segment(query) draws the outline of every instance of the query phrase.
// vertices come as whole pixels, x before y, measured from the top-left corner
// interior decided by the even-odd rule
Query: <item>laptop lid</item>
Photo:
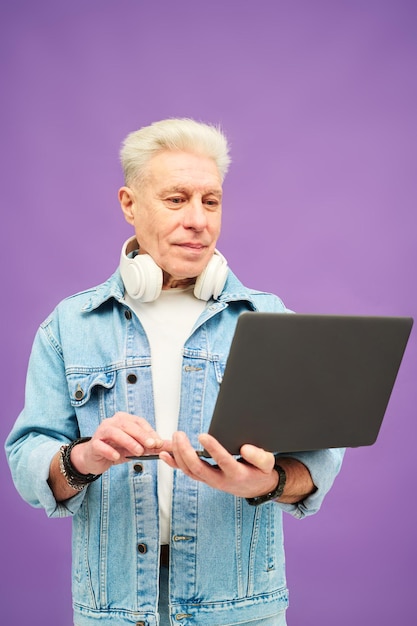
[[[251,443],[273,452],[303,451],[336,447],[351,447],[372,445],[376,441],[413,323],[413,318],[290,314],[247,312],[239,317],[209,431],[230,453],[237,454],[244,443]]]

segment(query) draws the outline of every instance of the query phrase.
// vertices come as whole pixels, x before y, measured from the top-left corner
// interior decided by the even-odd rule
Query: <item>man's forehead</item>
[[[197,180],[189,183],[174,183],[170,184],[166,181],[163,181],[167,184],[163,184],[160,188],[160,193],[188,193],[191,191],[198,190],[205,193],[211,193],[217,195],[222,195],[222,189],[221,185],[205,184],[202,180],[199,184]]]
[[[222,187],[220,175],[215,161],[209,157],[190,153],[182,152],[164,151],[151,159],[147,171],[147,175],[148,183],[166,191],[185,191],[196,188],[205,192],[222,193]]]

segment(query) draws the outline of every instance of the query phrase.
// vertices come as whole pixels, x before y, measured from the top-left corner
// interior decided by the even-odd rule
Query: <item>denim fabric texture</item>
[[[154,415],[150,348],[139,318],[128,313],[119,271],[98,287],[64,300],[41,326],[35,338],[28,371],[25,406],[6,442],[6,450],[15,484],[22,497],[35,507],[43,507],[49,517],[73,516],[73,567],[72,582],[74,618],[76,626],[156,626],[158,622],[159,542],[157,484],[157,461],[130,462],[112,467],[98,480],[66,502],[57,503],[47,483],[50,461],[62,444],[81,436],[91,436],[101,421],[119,411],[140,415],[154,425]],[[171,624],[209,626],[248,624],[270,626],[285,623],[285,611],[288,603],[283,542],[282,513],[286,511],[299,518],[316,513],[340,468],[343,450],[324,450],[290,455],[300,459],[309,469],[318,491],[297,505],[268,504],[253,508],[244,500],[194,481],[179,471],[174,472],[169,579],[169,609]],[[219,300],[210,300],[183,348],[182,391],[178,428],[186,432],[194,446],[198,449],[198,434],[208,430],[238,316],[245,311],[288,312],[277,296],[246,289],[231,271]]]
[[[159,596],[159,626],[171,626],[171,623],[169,615],[169,568],[161,566],[160,571]],[[286,609],[272,616],[260,620],[256,619],[250,622],[239,623],[239,626],[286,626]],[[229,626],[225,624],[221,626]]]

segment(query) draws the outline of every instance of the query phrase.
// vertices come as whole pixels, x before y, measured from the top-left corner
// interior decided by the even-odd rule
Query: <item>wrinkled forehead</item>
[[[221,194],[222,188],[222,180],[215,160],[205,155],[195,153],[179,151],[169,151],[165,150],[156,154],[150,159],[146,168],[142,179],[142,183],[160,189],[185,190],[191,187],[206,192],[210,191]]]

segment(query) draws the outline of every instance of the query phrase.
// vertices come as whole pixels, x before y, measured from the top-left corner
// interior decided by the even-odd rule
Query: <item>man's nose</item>
[[[201,198],[194,198],[187,204],[184,216],[184,228],[191,228],[197,230],[201,230],[205,228],[207,223],[207,213]]]

